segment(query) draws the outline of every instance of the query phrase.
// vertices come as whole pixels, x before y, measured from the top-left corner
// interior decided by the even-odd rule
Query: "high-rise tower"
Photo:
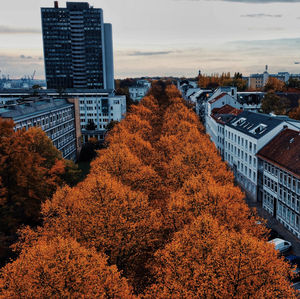
[[[94,8],[85,2],[67,2],[66,8],[60,8],[55,0],[53,8],[41,8],[43,39],[46,80],[48,89],[65,89],[69,88],[92,89],[114,89],[113,43],[112,42],[112,25],[103,23],[103,13],[102,9]]]

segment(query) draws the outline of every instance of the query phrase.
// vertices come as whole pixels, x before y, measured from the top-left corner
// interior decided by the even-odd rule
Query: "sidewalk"
[[[267,220],[267,223],[268,227],[273,229],[279,233],[280,237],[292,243],[292,250],[287,254],[291,254],[295,255],[300,256],[300,240],[290,232],[280,223],[265,210],[264,210],[259,202],[254,202],[250,199],[246,197],[245,200],[249,207],[254,208],[256,208],[258,215],[263,218]]]

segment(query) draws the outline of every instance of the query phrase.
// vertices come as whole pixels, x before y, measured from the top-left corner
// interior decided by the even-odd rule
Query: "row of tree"
[[[68,161],[63,159],[60,152],[54,147],[51,141],[41,129],[33,128],[26,131],[22,130],[14,132],[14,121],[0,120],[0,265],[4,263],[11,254],[9,247],[16,239],[16,231],[22,225],[26,225],[35,226],[41,223],[40,218],[40,209],[41,203],[52,196],[58,187],[65,184],[74,185],[80,180],[80,172],[72,161]]]
[[[198,79],[198,83],[199,87],[204,88],[214,89],[221,86],[233,86],[237,87],[238,91],[245,91],[247,88],[247,80],[243,79],[242,74],[238,72],[234,74],[232,78],[229,72],[227,73],[222,73],[221,75],[217,73],[215,74],[208,75],[204,75],[200,74],[197,79]]]
[[[244,194],[234,184],[233,174],[221,159],[196,116],[185,104],[176,88],[165,82],[155,82],[149,96],[145,97],[138,106],[134,106],[123,121],[114,127],[107,138],[108,147],[98,152],[98,157],[92,162],[91,171],[86,179],[74,187],[64,187],[57,191],[53,197],[42,204],[43,225],[35,229],[25,228],[20,231],[20,240],[13,248],[19,254],[18,258],[5,266],[0,273],[0,297],[30,297],[34,298],[59,297],[95,297],[194,298],[198,297],[217,298],[247,297],[262,298],[295,298],[288,279],[292,274],[289,265],[279,258],[272,245],[266,243],[267,229],[262,225],[257,225],[258,217],[243,201]]]

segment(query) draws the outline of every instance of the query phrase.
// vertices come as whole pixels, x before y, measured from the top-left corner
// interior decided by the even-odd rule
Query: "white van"
[[[274,244],[276,250],[278,250],[282,253],[290,249],[292,245],[290,242],[279,238],[276,238],[270,241],[267,242],[273,244]]]

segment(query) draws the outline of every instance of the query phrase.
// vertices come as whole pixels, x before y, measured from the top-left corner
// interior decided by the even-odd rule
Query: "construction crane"
[[[31,80],[34,80],[34,77],[36,73],[36,71],[35,69],[31,77]]]

